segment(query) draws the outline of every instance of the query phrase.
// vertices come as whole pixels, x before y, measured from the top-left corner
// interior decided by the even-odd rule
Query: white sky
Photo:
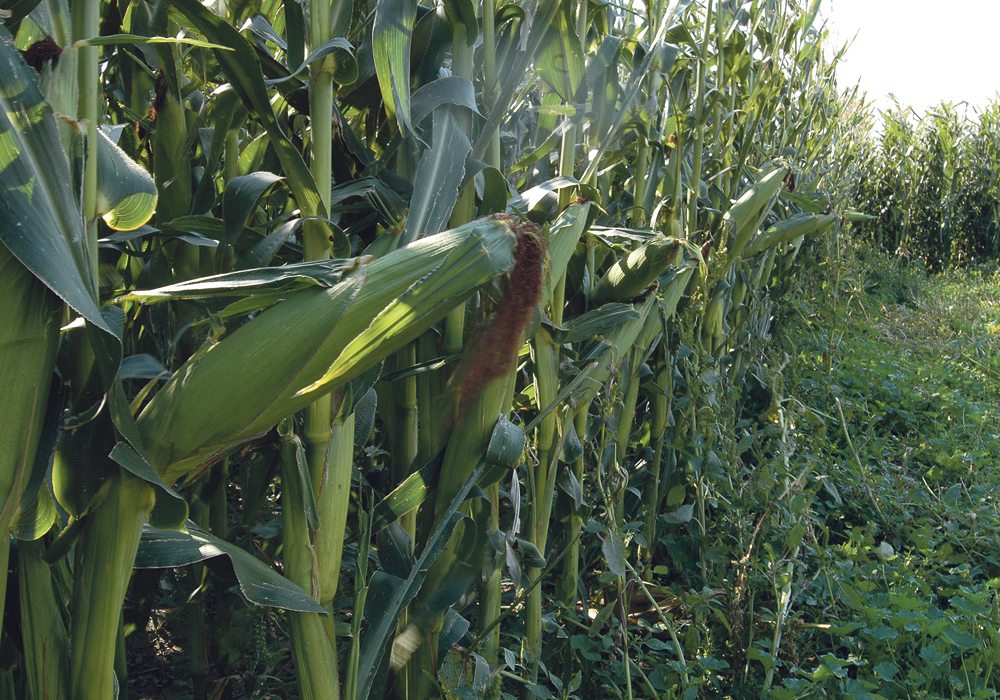
[[[891,105],[889,94],[895,94],[903,104],[912,106],[919,112],[944,100],[956,103],[966,101],[973,107],[982,107],[1000,92],[1000,0],[823,0],[824,14],[829,18],[831,31],[838,44],[856,37],[841,66],[839,83],[843,89],[860,81],[861,87],[878,106],[884,108]]]

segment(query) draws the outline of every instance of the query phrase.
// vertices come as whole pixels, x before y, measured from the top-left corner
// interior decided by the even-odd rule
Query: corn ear
[[[19,502],[33,465],[47,400],[59,336],[60,302],[6,247],[0,244],[0,327],[0,376],[4,379],[6,412],[0,426],[0,523],[5,541],[18,513]]]
[[[753,239],[745,248],[744,257],[748,258],[768,249],[794,240],[800,237],[824,233],[837,222],[838,218],[837,214],[800,214],[772,225]]]
[[[732,308],[736,309],[741,307],[745,298],[749,288],[746,273],[742,270],[734,270],[734,279],[732,283],[731,302]]]
[[[661,313],[665,319],[671,318],[675,313],[682,297],[688,289],[695,274],[704,263],[700,253],[697,247],[685,242],[682,246],[682,260],[666,273],[660,281],[659,294],[662,300],[661,307]]]
[[[586,359],[591,363],[585,368],[586,380],[581,386],[581,390],[575,397],[577,406],[586,408],[596,396],[610,376],[614,364],[621,362],[637,341],[649,315],[658,301],[656,297],[651,296],[642,303],[634,306],[637,315],[608,333],[604,340],[604,347],[595,355]]]
[[[721,347],[725,338],[724,321],[728,287],[720,287],[713,295],[706,306],[702,322],[702,342],[705,348],[714,353],[717,349]]]
[[[679,264],[683,254],[682,240],[670,238],[661,238],[642,245],[624,258],[617,261],[597,283],[592,294],[592,302],[596,306],[615,301],[624,301],[640,296],[669,266]]]
[[[481,285],[513,267],[515,236],[508,222],[484,219],[423,239],[359,267],[330,288],[310,288],[291,293],[285,301],[271,307],[215,345],[190,358],[146,407],[137,420],[151,461],[169,483],[230,448],[265,432],[284,417],[302,408],[335,385],[348,381],[418,336]]]
[[[728,259],[730,263],[742,256],[745,248],[761,225],[773,206],[776,196],[789,172],[787,167],[779,167],[763,176],[742,194],[723,217],[723,229],[726,233],[728,241]]]

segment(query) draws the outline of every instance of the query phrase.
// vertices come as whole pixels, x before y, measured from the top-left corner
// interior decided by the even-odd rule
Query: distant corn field
[[[945,103],[923,115],[914,115],[901,106],[882,115],[882,123],[874,129],[873,138],[860,153],[858,182],[854,202],[875,218],[859,227],[859,232],[873,239],[889,251],[919,260],[934,271],[1000,257],[1000,128],[1000,102],[994,102],[975,114],[970,114],[955,106]]]

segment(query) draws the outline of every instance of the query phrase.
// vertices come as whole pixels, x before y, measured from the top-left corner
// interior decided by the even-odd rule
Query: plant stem
[[[142,524],[153,507],[154,495],[149,485],[122,471],[112,478],[106,496],[89,516],[80,540],[77,544],[71,634],[71,663],[70,686],[72,700],[106,700],[114,695],[114,667],[120,614],[142,532]]]

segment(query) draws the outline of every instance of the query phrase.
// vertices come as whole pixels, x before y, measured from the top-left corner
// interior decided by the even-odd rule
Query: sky
[[[964,101],[973,107],[984,107],[1000,90],[1000,0],[822,0],[832,33],[842,43],[857,35],[840,68],[840,86],[846,87],[860,81],[861,87],[880,109],[891,106],[890,92],[920,112],[945,100],[957,103]]]

